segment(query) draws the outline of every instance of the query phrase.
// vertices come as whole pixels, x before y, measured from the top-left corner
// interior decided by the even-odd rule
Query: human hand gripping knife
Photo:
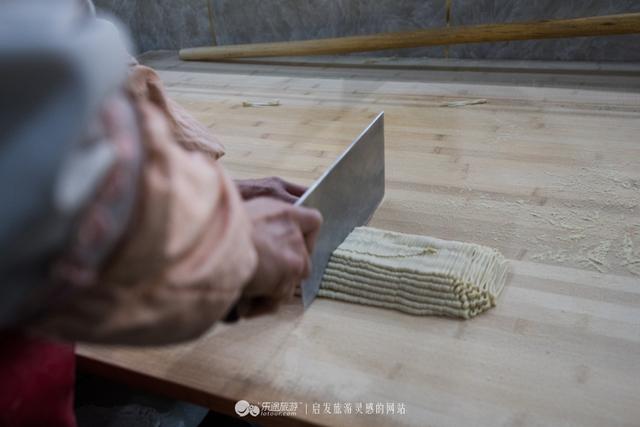
[[[315,247],[311,256],[311,273],[301,286],[303,304],[306,310],[318,293],[325,269],[333,252],[355,228],[367,223],[382,200],[385,188],[384,139],[384,114],[382,111],[371,123],[324,173],[297,201],[294,205],[309,207],[319,210],[323,216],[323,223],[316,239]],[[240,317],[236,305],[223,321],[228,322],[237,322]]]

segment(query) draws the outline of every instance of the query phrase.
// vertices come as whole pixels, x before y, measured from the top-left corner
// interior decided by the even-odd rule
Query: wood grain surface
[[[347,426],[574,425],[585,426],[638,425],[640,414],[640,246],[640,94],[627,83],[634,76],[611,70],[582,79],[579,70],[554,72],[551,68],[534,76],[516,70],[506,84],[494,80],[496,70],[449,71],[449,78],[437,70],[406,67],[290,66],[283,64],[226,64],[180,63],[174,54],[149,54],[143,60],[159,69],[171,95],[211,128],[225,143],[228,153],[222,161],[235,178],[277,175],[311,184],[376,114],[385,110],[387,159],[387,194],[371,225],[380,228],[490,245],[499,249],[512,261],[512,274],[496,308],[470,321],[414,316],[318,298],[304,315],[297,304],[288,304],[276,315],[216,328],[199,340],[185,345],[147,349],[78,346],[82,368],[233,415],[236,400],[299,402],[296,417],[260,417],[262,425],[328,425]],[[404,404],[406,414],[363,415],[325,414],[324,403],[360,403]],[[439,107],[446,102],[484,98],[488,104],[449,108]],[[280,99],[279,107],[243,108],[242,101],[267,101]],[[481,73],[493,84],[464,81],[468,75]],[[606,82],[606,88],[584,87],[588,78]],[[321,415],[312,414],[314,402],[320,405]]]

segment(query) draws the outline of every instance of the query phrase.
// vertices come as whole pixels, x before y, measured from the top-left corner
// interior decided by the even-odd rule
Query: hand
[[[239,315],[244,316],[255,315],[274,310],[281,301],[291,297],[295,289],[310,272],[310,257],[322,220],[320,213],[315,210],[303,207],[298,207],[268,198],[258,198],[245,203],[253,226],[252,238],[258,254],[258,266],[253,278],[244,290],[243,297],[239,306]]]
[[[289,203],[294,203],[305,192],[307,188],[303,186],[288,182],[278,177],[268,177],[270,178],[239,180],[234,180],[244,200],[249,200],[258,197],[271,197]]]

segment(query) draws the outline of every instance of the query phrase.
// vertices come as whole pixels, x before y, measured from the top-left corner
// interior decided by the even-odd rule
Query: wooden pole
[[[180,58],[184,60],[217,60],[235,58],[286,56],[326,55],[368,51],[454,44],[557,38],[612,35],[640,33],[640,12],[614,15],[521,23],[495,24],[429,29],[415,31],[384,33],[370,35],[298,41],[188,48],[180,50]]]

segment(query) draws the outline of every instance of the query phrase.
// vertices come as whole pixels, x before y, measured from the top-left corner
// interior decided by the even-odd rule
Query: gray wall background
[[[218,45],[228,44],[294,40],[440,27],[446,26],[446,0],[148,0],[94,0],[99,9],[116,15],[130,28],[139,52],[158,49],[176,49],[193,46],[212,45],[214,31]],[[447,53],[444,47],[410,49],[371,53],[377,56],[423,56],[441,58],[448,54],[452,58],[574,60],[640,62],[640,35],[458,45],[449,47]],[[640,12],[640,0],[451,0],[450,26],[580,17],[629,12]]]

